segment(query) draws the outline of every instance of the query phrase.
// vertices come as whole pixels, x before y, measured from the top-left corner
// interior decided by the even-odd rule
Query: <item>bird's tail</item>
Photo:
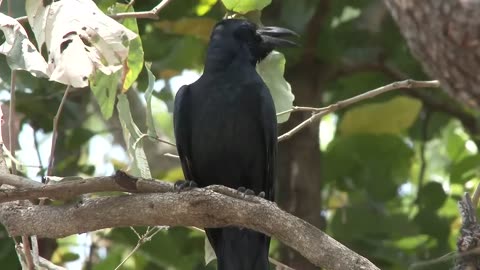
[[[247,229],[242,229],[233,227],[224,228],[206,229],[206,233],[213,248],[214,248],[217,258],[218,270],[269,270],[269,265],[268,258],[270,238],[261,233]]]

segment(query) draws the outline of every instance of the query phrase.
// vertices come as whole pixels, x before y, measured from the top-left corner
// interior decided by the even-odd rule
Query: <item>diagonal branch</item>
[[[238,226],[252,229],[272,236],[296,250],[317,266],[329,269],[379,269],[371,262],[347,248],[314,226],[280,209],[272,202],[256,197],[244,197],[235,190],[220,186],[193,189],[188,191],[178,192],[168,191],[172,184],[159,181],[134,178],[120,172],[109,178],[96,178],[89,180],[69,181],[65,183],[48,185],[29,189],[38,191],[37,197],[50,197],[53,187],[56,193],[72,194],[72,184],[79,188],[90,185],[90,191],[97,190],[105,191],[105,182],[118,190],[139,191],[141,185],[153,187],[153,182],[159,182],[159,190],[165,188],[162,193],[124,195],[87,199],[77,203],[62,206],[46,205],[22,205],[17,202],[0,203],[0,221],[7,229],[11,236],[24,235],[35,235],[42,237],[54,238],[112,227],[143,226],[181,226],[212,227]],[[0,182],[6,179],[6,175],[0,175]],[[69,222],[58,222],[58,220],[68,220]],[[83,193],[88,193],[84,187]],[[42,195],[40,191],[46,191]]]
[[[282,141],[289,138],[307,126],[313,123],[318,120],[323,116],[358,102],[374,97],[383,93],[398,89],[407,88],[407,89],[416,88],[439,88],[440,84],[437,80],[429,81],[403,80],[405,81],[398,81],[378,88],[356,96],[330,105],[326,107],[322,108],[295,107],[287,111],[289,112],[311,110],[313,115],[289,131],[282,135],[278,137],[278,141]],[[282,112],[278,114],[282,114],[286,112]]]

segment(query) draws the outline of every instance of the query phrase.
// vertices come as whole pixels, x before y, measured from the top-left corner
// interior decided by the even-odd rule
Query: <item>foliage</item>
[[[322,151],[323,206],[329,234],[357,252],[369,258],[382,269],[406,269],[412,264],[441,256],[454,250],[460,222],[455,202],[463,192],[470,191],[479,183],[479,155],[476,141],[454,116],[430,109],[428,105],[400,90],[386,94],[339,111],[331,124],[319,135],[329,134],[332,139]],[[176,180],[182,175],[178,164],[153,174],[153,170],[159,162],[148,157],[148,146],[157,143],[148,140],[146,135],[164,137],[172,141],[171,106],[176,89],[172,89],[172,82],[187,70],[201,71],[209,34],[216,21],[222,18],[227,10],[242,13],[265,8],[265,21],[291,28],[303,35],[318,1],[281,0],[269,5],[271,1],[188,0],[172,2],[160,12],[158,21],[143,19],[125,19],[116,31],[128,34],[129,42],[114,45],[92,38],[92,43],[98,45],[97,56],[105,61],[95,62],[90,53],[86,63],[77,60],[76,55],[57,52],[52,56],[65,66],[84,63],[88,67],[77,72],[72,80],[65,80],[65,73],[58,74],[58,82],[86,86],[82,76],[89,77],[91,92],[80,88],[69,96],[61,117],[56,156],[55,175],[86,175],[112,173],[112,167],[126,169],[129,165],[138,174]],[[354,96],[398,79],[388,70],[392,67],[416,79],[425,78],[420,66],[412,57],[392,20],[385,12],[380,1],[355,1],[330,1],[322,24],[316,25],[319,41],[313,52],[322,66],[322,96],[324,104],[317,103],[318,107]],[[214,263],[204,266],[204,235],[190,228],[173,228],[158,234],[138,250],[121,269],[214,269]],[[31,128],[42,146],[52,131],[52,121],[66,86],[36,77],[25,71],[17,71],[17,94],[16,111],[20,114],[23,132]],[[259,72],[275,94],[276,111],[288,110],[293,101],[293,95],[306,95],[304,88],[291,89],[283,74],[308,73],[308,69],[297,64],[306,49],[301,47],[273,54],[259,66]],[[91,234],[95,245],[92,256],[93,269],[114,269],[137,244],[138,237],[128,228],[118,228]],[[128,10],[125,1],[97,0],[97,5],[104,13],[151,9],[159,1],[137,1]],[[15,50],[0,56],[0,66],[29,71],[37,70],[48,74],[46,69],[25,61],[24,55]],[[84,253],[86,243],[76,240],[63,243],[54,254],[55,263],[64,264]],[[27,33],[32,44],[50,43],[36,25],[23,31],[6,30],[0,40],[27,42],[24,38]],[[7,269],[17,269],[18,265],[12,242],[2,229],[0,244],[0,264]],[[122,148],[119,155],[99,157],[98,149],[100,142]],[[8,89],[11,72],[8,68],[0,68],[0,89]],[[447,104],[455,103],[438,90],[420,90]],[[12,17],[24,15],[24,1],[16,0],[14,8]],[[122,61],[108,54],[108,49],[119,45]],[[41,170],[23,169],[30,176],[42,175],[46,166],[44,159]],[[451,262],[429,265],[424,269],[449,269]],[[119,141],[115,136],[114,129],[121,129],[128,137]],[[92,73],[92,66],[106,68],[110,73]],[[278,255],[278,242],[272,241],[272,257]],[[59,37],[63,36],[69,27],[58,24]],[[81,256],[72,267],[80,267],[88,257]],[[4,31],[5,15],[0,14],[0,27]],[[109,117],[121,124],[115,126],[104,119]],[[145,92],[145,102],[139,98],[138,92]],[[45,56],[45,47],[34,50]],[[79,37],[72,42],[83,48]],[[0,10],[6,14],[6,0]],[[66,25],[74,18],[64,18]],[[152,63],[145,69],[144,61]],[[131,163],[121,155],[131,157]]]

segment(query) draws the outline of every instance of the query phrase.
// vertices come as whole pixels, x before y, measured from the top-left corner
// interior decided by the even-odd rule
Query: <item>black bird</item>
[[[277,146],[277,124],[274,103],[267,87],[255,69],[257,63],[262,60],[277,46],[291,46],[296,44],[281,37],[296,35],[292,30],[276,27],[258,27],[254,24],[245,20],[235,19],[225,19],[216,24],[211,35],[203,74],[197,81],[189,85],[182,86],[176,95],[174,109],[174,128],[177,147],[186,181],[179,181],[176,186],[180,189],[197,185],[202,187],[214,184],[222,185],[260,195],[273,202],[274,196],[275,165]],[[233,227],[224,228],[206,228],[206,234],[216,254],[219,270],[269,270],[268,258],[270,237],[252,230]]]

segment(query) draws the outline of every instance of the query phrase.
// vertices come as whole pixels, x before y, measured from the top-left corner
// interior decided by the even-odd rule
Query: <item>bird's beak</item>
[[[257,33],[261,35],[262,38],[265,43],[273,45],[273,47],[296,47],[299,45],[298,44],[292,41],[282,38],[285,37],[299,37],[299,35],[295,32],[291,30],[285,28],[269,26],[270,27],[260,27],[257,31]]]

